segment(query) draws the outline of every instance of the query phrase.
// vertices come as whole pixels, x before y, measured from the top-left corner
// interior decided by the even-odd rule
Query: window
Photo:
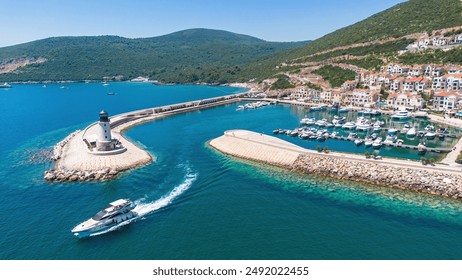
[[[107,136],[105,136],[105,139],[107,139]]]

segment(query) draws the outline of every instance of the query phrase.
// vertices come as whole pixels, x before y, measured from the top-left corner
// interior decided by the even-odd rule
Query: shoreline
[[[462,200],[462,169],[448,166],[424,166],[416,162],[391,159],[386,158],[379,160],[335,152],[331,152],[327,154],[305,149],[280,139],[271,136],[244,130],[227,131],[221,136],[209,141],[209,146],[224,154],[251,161],[279,167],[294,172],[324,176],[338,179],[361,182],[382,186],[432,194]]]

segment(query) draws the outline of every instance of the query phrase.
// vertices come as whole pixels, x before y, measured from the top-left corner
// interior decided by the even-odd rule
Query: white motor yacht
[[[134,218],[137,216],[137,212],[132,211],[135,207],[134,203],[128,199],[120,199],[110,203],[106,208],[105,208],[99,212],[93,217],[82,223],[78,225],[72,229],[72,233],[79,238],[83,237],[88,236],[94,233],[100,232],[115,226],[121,223]]]
[[[412,117],[410,116],[408,111],[404,110],[400,110],[395,114],[391,115],[391,119],[394,120],[406,120]]]
[[[372,147],[375,148],[379,149],[382,145],[382,140],[381,138],[377,138],[372,144]]]
[[[406,136],[411,138],[416,136],[416,129],[413,127],[412,127],[407,131]]]
[[[349,122],[345,123],[342,127],[344,129],[354,129],[356,128],[356,124],[353,122]]]

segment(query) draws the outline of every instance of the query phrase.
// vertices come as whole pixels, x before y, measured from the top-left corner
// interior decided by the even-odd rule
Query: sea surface
[[[237,88],[202,86],[157,86],[147,83],[112,83],[107,88],[98,83],[81,84],[16,85],[10,89],[0,90],[0,159],[0,200],[3,212],[0,222],[0,259],[317,259],[462,259],[462,203],[451,199],[313,176],[302,175],[225,156],[208,147],[207,142],[229,129],[246,129],[269,134],[276,128],[294,128],[306,113],[303,108],[275,105],[254,110],[236,111],[237,103],[173,116],[134,127],[125,133],[128,138],[157,157],[156,162],[124,173],[113,181],[87,183],[48,183],[43,180],[43,172],[54,165],[48,158],[53,145],[77,129],[81,129],[98,118],[98,112],[104,108],[112,115],[132,110],[223,95],[243,91]],[[136,210],[141,214],[139,220],[100,235],[79,239],[72,235],[71,228],[90,217],[111,202],[120,198],[129,198],[136,202]],[[364,147],[356,147],[352,142],[328,140],[320,144],[280,135],[279,137],[309,148],[319,145],[346,152],[364,153]],[[419,159],[419,155],[405,149],[380,149],[381,155]],[[451,140],[434,145],[451,146]]]

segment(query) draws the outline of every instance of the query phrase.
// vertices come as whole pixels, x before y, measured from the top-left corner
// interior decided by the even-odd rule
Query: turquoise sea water
[[[227,157],[208,148],[207,141],[221,135],[227,129],[246,129],[267,133],[278,127],[294,128],[305,112],[289,106],[270,106],[256,110],[236,112],[236,104],[178,115],[135,127],[126,133],[127,137],[156,156],[158,161],[144,167],[124,173],[118,179],[106,182],[51,184],[43,181],[43,171],[53,166],[44,157],[53,145],[71,132],[95,120],[99,111],[104,108],[112,115],[126,111],[237,92],[237,88],[196,86],[154,86],[150,84],[114,83],[107,87],[97,84],[67,84],[62,90],[60,85],[18,85],[8,90],[0,90],[0,123],[3,127],[0,148],[0,201],[5,212],[1,219],[0,259],[461,259],[462,206],[460,202],[432,196],[312,176],[306,176]],[[92,216],[109,202],[121,198],[136,200],[138,210],[144,214],[141,219],[112,232],[79,240],[69,232],[75,225]],[[332,149],[356,152],[353,142],[327,142],[321,143]],[[318,143],[294,139],[289,140],[308,147]],[[401,152],[390,150],[393,156],[399,156]],[[106,95],[110,90],[116,95]]]

